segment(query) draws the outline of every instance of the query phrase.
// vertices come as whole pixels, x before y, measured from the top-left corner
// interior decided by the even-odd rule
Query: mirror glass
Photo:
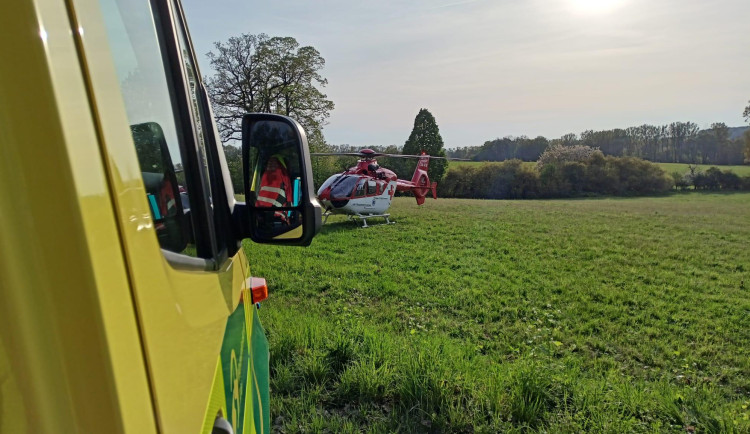
[[[253,208],[256,235],[265,238],[289,239],[302,237],[302,188],[303,170],[299,134],[289,123],[273,120],[259,120],[249,124],[249,129],[244,132],[248,155],[248,191],[247,204]]]

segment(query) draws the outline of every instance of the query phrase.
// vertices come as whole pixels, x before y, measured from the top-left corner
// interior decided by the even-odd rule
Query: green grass
[[[750,176],[750,165],[720,165],[700,164],[696,166],[702,171],[704,172],[711,167],[717,167],[723,171],[728,170],[740,176]],[[684,163],[657,163],[663,170],[670,174],[674,172],[685,173],[689,171],[688,164]]]
[[[391,210],[395,225],[359,229],[342,218],[332,218],[308,249],[245,244],[254,275],[267,277],[271,295],[260,311],[271,345],[272,424],[282,432],[687,432],[750,432],[750,194],[714,194],[688,193],[656,198],[514,201],[431,200],[418,208],[412,198],[396,198]]]

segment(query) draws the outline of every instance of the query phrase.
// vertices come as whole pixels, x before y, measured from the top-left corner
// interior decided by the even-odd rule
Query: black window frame
[[[166,258],[176,268],[207,270],[215,269],[237,250],[237,242],[232,240],[230,215],[222,171],[218,156],[218,146],[208,108],[208,97],[202,82],[181,5],[170,0],[150,0],[155,28],[167,76],[167,80],[181,146],[185,180],[190,197],[191,213],[198,211],[193,218],[194,226],[193,231],[198,259],[161,249]],[[193,112],[188,79],[184,66],[183,47],[186,51],[194,68],[198,86],[196,90],[199,106],[197,113]],[[195,120],[198,115],[204,133],[208,174],[199,160],[198,133]],[[181,47],[178,34],[178,25],[182,28],[187,46]]]
[[[220,140],[213,115],[207,90],[203,81],[183,7],[179,0],[167,0],[171,6],[175,8],[174,15],[184,32],[184,38],[187,45],[185,48],[195,71],[195,79],[197,84],[196,95],[199,105],[198,109],[205,135],[206,154],[209,172],[208,177],[212,191],[213,205],[214,236],[216,241],[217,251],[217,264],[220,264],[238,251],[240,247],[240,237],[233,222],[232,211],[229,205],[234,202],[228,197],[227,186],[232,186],[229,174],[222,165],[223,145]],[[180,55],[184,52],[180,50]]]

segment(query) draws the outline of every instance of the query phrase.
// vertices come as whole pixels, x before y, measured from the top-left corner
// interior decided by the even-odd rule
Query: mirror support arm
[[[250,223],[251,213],[249,208],[245,202],[236,202],[232,214],[232,218],[235,234],[236,232],[238,242],[243,239],[250,238],[251,234],[251,228]]]

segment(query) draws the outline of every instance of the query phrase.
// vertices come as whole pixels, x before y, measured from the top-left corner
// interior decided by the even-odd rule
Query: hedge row
[[[540,169],[535,165],[524,164],[519,160],[511,160],[499,163],[488,163],[481,165],[463,165],[450,169],[438,187],[440,196],[445,197],[488,199],[559,198],[593,195],[606,195],[627,196],[663,193],[671,190],[675,184],[674,179],[655,164],[638,158],[605,156],[598,151],[582,161],[569,161],[547,162]]]
[[[683,174],[676,172],[672,174],[676,187],[683,190],[693,188],[697,190],[716,190],[739,191],[739,190],[750,191],[750,176],[741,177],[730,170],[721,171],[718,167],[711,167],[704,172],[691,168],[687,173]]]

